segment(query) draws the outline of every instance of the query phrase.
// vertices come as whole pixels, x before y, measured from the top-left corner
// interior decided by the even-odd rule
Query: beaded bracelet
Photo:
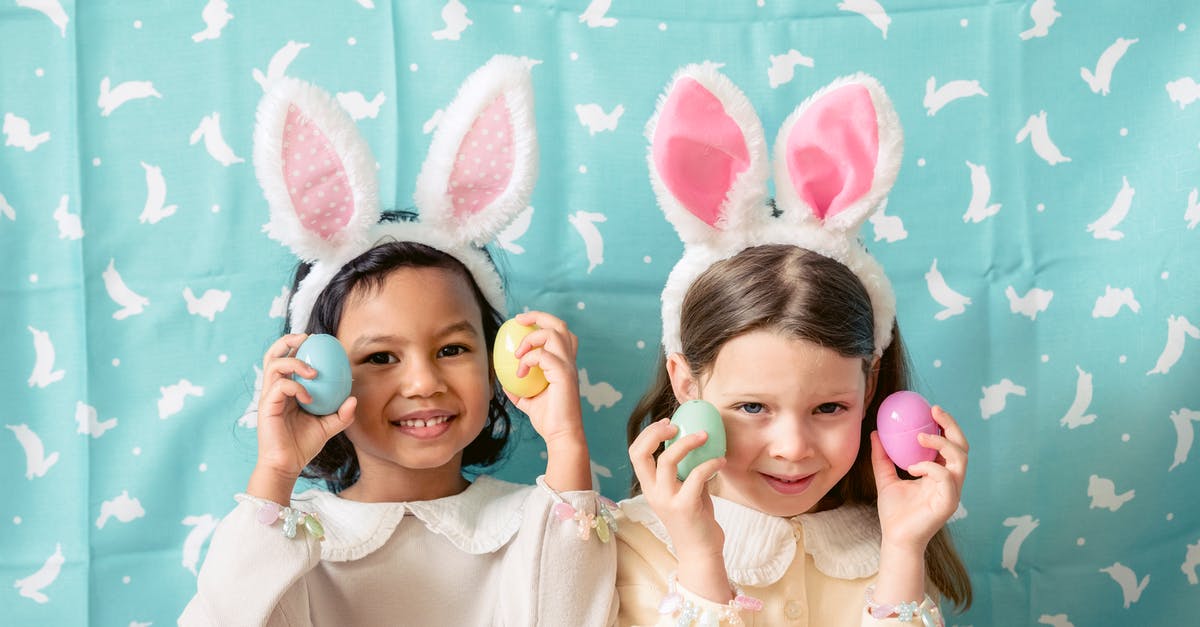
[[[668,592],[659,603],[658,614],[676,618],[679,627],[694,625],[705,627],[715,627],[724,621],[734,626],[744,625],[739,612],[744,611],[759,612],[763,606],[762,600],[746,595],[738,585],[731,580],[729,585],[734,592],[734,597],[728,604],[714,608],[702,608],[692,601],[687,599],[679,592],[676,580],[676,575],[673,571],[668,578]]]
[[[924,627],[944,627],[944,621],[936,605],[927,594],[920,603],[914,601],[904,602],[895,605],[878,603],[874,599],[875,586],[873,584],[866,587],[865,599],[868,612],[873,618],[880,619],[895,617],[901,622],[915,622],[918,617]]]
[[[238,500],[257,504],[256,519],[261,525],[272,526],[278,519],[283,521],[283,534],[290,539],[295,538],[298,529],[303,527],[306,532],[320,541],[324,541],[324,530],[315,513],[308,513],[288,507],[282,506],[275,502],[248,495],[239,495]]]
[[[597,493],[597,509],[599,516],[575,509],[559,494],[545,483],[544,477],[538,477],[537,484],[549,494],[556,502],[552,509],[556,517],[561,521],[575,520],[578,527],[578,537],[582,540],[587,540],[594,529],[598,538],[604,543],[610,542],[612,536],[618,529],[616,520],[611,511],[617,507],[616,503]]]

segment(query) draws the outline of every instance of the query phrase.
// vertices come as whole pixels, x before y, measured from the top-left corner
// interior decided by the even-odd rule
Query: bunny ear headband
[[[529,68],[523,60],[509,56],[495,56],[465,80],[453,102],[445,109],[419,175],[414,199],[420,222],[379,222],[381,216],[375,160],[354,122],[327,92],[300,80],[285,78],[275,83],[257,107],[253,164],[271,211],[266,232],[313,266],[290,299],[291,332],[304,332],[317,297],[346,263],[381,243],[393,240],[419,242],[451,255],[465,265],[491,306],[503,313],[506,309],[501,279],[482,247],[509,225],[526,206],[537,176],[538,154]]]
[[[671,272],[662,295],[663,345],[667,354],[681,351],[680,322],[682,299],[691,285],[709,266],[751,247],[770,244],[794,245],[834,259],[851,269],[865,285],[873,307],[876,356],[890,344],[895,312],[895,294],[882,268],[865,248],[858,236],[863,223],[885,198],[895,182],[901,159],[903,135],[894,107],[877,81],[863,73],[837,79],[802,102],[783,123],[776,138],[773,171],[776,188],[776,218],[767,202],[767,150],[761,124],[746,96],[711,64],[685,66],[672,79],[647,127],[650,177],[659,205],[685,245],[683,256]]]

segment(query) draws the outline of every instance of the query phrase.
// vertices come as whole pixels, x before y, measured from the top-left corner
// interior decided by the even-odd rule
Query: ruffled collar
[[[407,514],[411,515],[431,532],[445,537],[461,551],[472,554],[492,553],[505,545],[514,537],[521,525],[523,507],[533,488],[480,475],[468,488],[459,494],[434,500],[392,503],[365,503],[344,499],[323,490],[309,490],[293,496],[293,506],[300,510],[317,513],[325,531],[325,541],[321,543],[322,559],[330,561],[348,561],[362,558],[384,545]]]
[[[760,587],[772,584],[781,578],[796,556],[797,530],[802,530],[804,551],[813,556],[816,567],[824,574],[841,579],[857,579],[872,575],[878,571],[880,548],[882,537],[875,508],[869,505],[847,505],[831,510],[788,518],[773,516],[722,498],[713,496],[714,513],[725,534],[724,558],[729,577],[740,585]],[[665,527],[641,495],[621,503],[621,511],[631,520],[642,524],[674,552]]]

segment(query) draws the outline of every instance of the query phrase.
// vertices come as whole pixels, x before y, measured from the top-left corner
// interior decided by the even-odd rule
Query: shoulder
[[[292,506],[297,509],[316,514],[325,529],[326,538],[322,545],[322,559],[330,561],[349,561],[363,558],[382,547],[403,523],[422,525],[428,532],[443,536],[461,551],[473,554],[490,553],[500,549],[510,541],[520,528],[522,513],[534,487],[507,482],[481,475],[461,494],[428,501],[365,503],[347,500],[322,490],[310,490],[294,496]]]

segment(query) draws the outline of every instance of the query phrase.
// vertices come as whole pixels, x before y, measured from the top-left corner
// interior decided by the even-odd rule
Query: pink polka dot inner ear
[[[509,111],[503,95],[495,99],[476,120],[460,145],[448,185],[447,191],[453,200],[454,214],[460,218],[474,214],[486,207],[507,188],[514,172],[514,138]]]
[[[295,106],[290,105],[284,127],[282,150],[282,167],[290,198],[303,227],[328,240],[349,222],[354,208],[353,197],[342,161],[321,129]]]

